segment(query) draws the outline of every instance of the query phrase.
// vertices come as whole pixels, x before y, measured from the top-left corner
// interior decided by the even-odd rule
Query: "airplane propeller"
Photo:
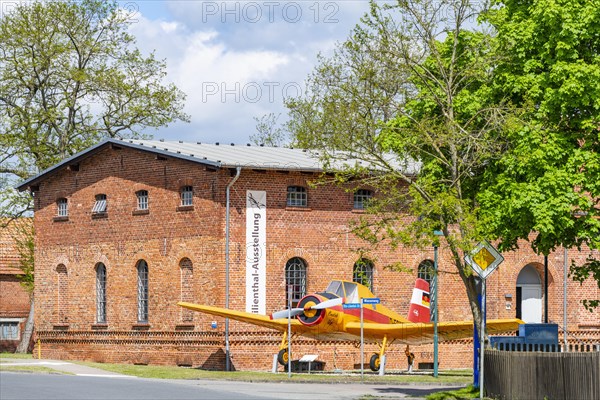
[[[332,307],[339,305],[343,303],[343,298],[336,298],[327,300],[306,308],[293,308],[290,310],[287,309],[275,312],[271,314],[271,319],[288,318],[288,314],[289,316],[294,317],[301,314],[306,310],[315,310],[324,309]]]
[[[275,319],[286,318],[288,317],[288,313],[291,317],[294,317],[304,312],[304,308],[293,308],[290,310],[286,309],[284,310],[278,311],[271,314],[271,319]]]

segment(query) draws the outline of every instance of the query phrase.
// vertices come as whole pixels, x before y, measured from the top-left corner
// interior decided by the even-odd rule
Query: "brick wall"
[[[1,227],[9,221],[5,220],[0,220],[0,322],[4,321],[17,322],[19,331],[18,336],[20,339],[29,312],[30,304],[30,299],[29,295],[21,285],[18,276],[21,272],[19,268],[19,256],[14,238],[19,236],[23,224],[30,225],[32,223],[31,218],[24,218],[12,222],[5,227]],[[0,340],[0,351],[6,351],[11,352],[15,350],[20,340]]]
[[[208,368],[222,368],[224,361],[223,319],[184,311],[176,305],[179,300],[218,306],[225,305],[224,280],[225,189],[234,171],[212,169],[187,161],[160,157],[148,152],[108,146],[74,167],[56,172],[42,182],[36,195],[36,323],[43,357],[87,359],[96,361],[193,365]],[[231,190],[230,308],[245,310],[246,242],[246,190],[267,190],[267,313],[285,308],[285,264],[291,257],[300,257],[307,263],[307,292],[323,290],[331,279],[352,279],[352,268],[365,244],[348,232],[348,222],[361,215],[353,208],[352,194],[338,187],[312,187],[307,184],[316,175],[292,171],[257,171],[245,168]],[[425,259],[433,259],[433,249],[393,249],[383,246],[369,256],[374,264],[374,292],[387,306],[406,316],[418,264]],[[543,260],[524,246],[511,254],[488,281],[488,318],[511,318],[515,316],[516,279],[521,268],[533,262],[538,270]],[[230,325],[232,362],[236,369],[270,369],[273,354],[277,352],[281,337],[275,333],[233,321]],[[453,269],[449,252],[442,246],[440,250],[440,317],[441,321],[471,319],[464,289]],[[300,339],[294,347],[295,354],[317,354],[328,368],[351,368],[361,360],[356,344]],[[597,317],[581,309],[578,300],[598,292],[594,282],[587,282],[581,287],[569,282],[569,329],[599,332]],[[562,252],[550,256],[550,320],[562,321]],[[440,345],[441,367],[470,367],[472,348],[469,340]],[[147,262],[149,274],[149,316],[147,324],[137,321],[137,264],[141,259]],[[99,262],[106,266],[106,323],[96,322],[96,267]],[[308,188],[308,208],[286,208],[286,190],[291,184]],[[392,345],[388,353],[389,368],[405,368],[404,345]],[[194,187],[194,207],[180,207],[180,190],[184,186]],[[92,215],[96,194],[107,194],[107,215]],[[135,191],[147,190],[149,194],[149,212],[137,211]],[[432,349],[430,345],[414,347],[415,362],[432,361]],[[66,197],[69,208],[68,218],[57,218],[56,201]],[[383,266],[399,262],[415,271],[394,273]],[[512,294],[512,309],[506,310],[506,294]],[[366,361],[376,346],[368,345]],[[586,252],[569,255],[582,260]]]

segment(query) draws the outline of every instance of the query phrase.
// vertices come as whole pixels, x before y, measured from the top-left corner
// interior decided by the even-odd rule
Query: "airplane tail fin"
[[[408,320],[415,323],[421,322],[426,323],[430,322],[430,295],[428,282],[420,278],[419,277],[416,281],[411,298],[408,316]]]

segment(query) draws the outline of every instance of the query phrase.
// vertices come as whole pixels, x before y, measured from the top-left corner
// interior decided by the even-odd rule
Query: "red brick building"
[[[0,352],[13,352],[20,343],[30,308],[30,296],[21,284],[19,277],[22,273],[19,267],[19,255],[15,238],[20,236],[23,225],[31,226],[32,218],[23,218],[8,223],[7,219],[0,221]]]
[[[286,307],[286,283],[294,282],[294,296],[324,289],[331,279],[353,279],[354,267],[365,244],[348,232],[348,223],[363,212],[361,202],[373,193],[366,187],[349,191],[335,186],[309,186],[322,169],[305,151],[292,149],[152,141],[123,141],[110,139],[80,153],[21,184],[20,190],[29,189],[35,197],[36,254],[36,327],[43,357],[82,359],[104,362],[153,363],[189,365],[220,369],[224,366],[224,320],[185,310],[175,304],[180,301],[220,306],[226,305],[226,250],[229,254],[229,308],[240,310],[253,309],[269,313]],[[543,259],[524,247],[505,256],[506,260],[488,281],[488,318],[513,318],[518,307],[531,320],[542,318]],[[433,258],[433,250],[380,248],[372,253],[367,272],[375,294],[394,310],[406,315],[419,264]],[[232,321],[229,334],[232,365],[237,369],[269,370],[282,337],[275,332]],[[579,300],[599,295],[594,280],[581,285],[568,282],[568,330],[583,341],[600,342],[600,323],[597,315],[584,310]],[[462,284],[452,272],[450,254],[442,247],[440,251],[440,321],[472,319]],[[327,370],[352,368],[359,363],[360,353],[354,343],[316,341],[299,338],[293,342],[294,355],[317,354]],[[563,323],[563,250],[549,256],[549,320]],[[472,344],[467,340],[440,344],[440,367],[471,367]],[[264,203],[264,227],[258,248],[253,246],[253,223],[247,210],[251,201]],[[405,368],[404,346],[392,345],[387,353],[388,368]],[[255,289],[246,269],[256,255],[265,263]],[[432,346],[413,348],[417,362],[432,361]],[[411,272],[392,272],[382,267],[399,261],[415,270]],[[588,253],[569,252],[569,258],[583,259]],[[226,223],[227,195],[229,190],[229,230]]]

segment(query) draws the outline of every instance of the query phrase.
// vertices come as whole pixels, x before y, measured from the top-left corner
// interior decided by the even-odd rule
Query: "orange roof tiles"
[[[17,274],[21,273],[19,266],[19,256],[16,243],[15,238],[23,234],[19,232],[25,227],[32,224],[32,218],[21,218],[10,222],[6,219],[0,219],[0,274]]]

